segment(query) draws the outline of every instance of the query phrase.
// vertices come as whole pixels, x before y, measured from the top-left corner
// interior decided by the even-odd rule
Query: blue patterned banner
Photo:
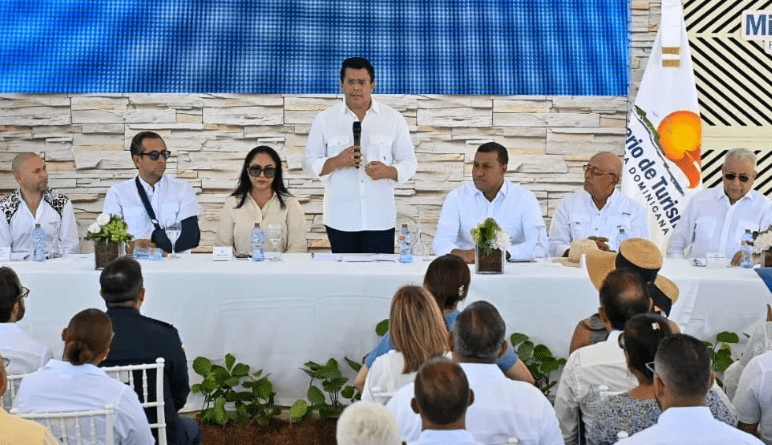
[[[318,93],[339,93],[338,74],[341,60],[354,55],[368,57],[376,67],[377,92],[399,94],[582,95],[627,95],[629,82],[628,32],[630,4],[624,0],[287,0],[228,1],[224,0],[0,0],[3,22],[0,28],[0,92],[49,93],[145,92]]]

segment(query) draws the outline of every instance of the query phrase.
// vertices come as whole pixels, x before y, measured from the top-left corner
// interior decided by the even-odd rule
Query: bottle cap
[[[404,235],[400,235],[399,238],[399,240],[405,240],[405,236]]]
[[[257,227],[258,227],[262,224],[259,222],[255,222],[254,226]]]

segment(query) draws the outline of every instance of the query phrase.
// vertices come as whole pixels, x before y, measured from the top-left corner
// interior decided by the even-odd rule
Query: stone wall
[[[32,151],[40,153],[48,164],[49,184],[71,197],[81,226],[87,227],[101,210],[106,190],[113,184],[133,177],[136,173],[127,150],[131,138],[139,131],[152,130],[161,134],[172,153],[166,172],[189,181],[199,195],[202,250],[207,251],[213,241],[222,203],[233,188],[246,151],[261,143],[276,148],[285,162],[289,190],[299,198],[306,214],[309,249],[328,248],[321,219],[323,189],[321,183],[303,172],[301,164],[308,131],[316,113],[342,100],[340,95],[128,94],[16,95],[0,94],[0,192],[5,193],[17,186],[10,171],[10,162],[17,152]],[[660,13],[659,1],[632,3],[631,46],[632,87],[630,97],[524,96],[375,95],[377,99],[399,110],[408,121],[419,163],[414,179],[397,187],[398,222],[410,222],[420,217],[425,232],[433,235],[443,200],[450,190],[471,179],[471,164],[476,147],[493,139],[510,150],[509,179],[522,183],[536,194],[548,223],[559,200],[582,185],[582,167],[593,153],[606,149],[622,154],[627,115],[655,35]]]

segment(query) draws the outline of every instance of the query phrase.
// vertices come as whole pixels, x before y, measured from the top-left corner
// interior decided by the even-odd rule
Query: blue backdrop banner
[[[629,83],[628,33],[630,0],[149,0],[0,0],[3,22],[0,28],[0,92],[47,93],[151,92],[312,93],[339,93],[338,71],[342,60],[353,55],[368,57],[376,67],[377,92],[399,94],[582,95],[627,95]]]

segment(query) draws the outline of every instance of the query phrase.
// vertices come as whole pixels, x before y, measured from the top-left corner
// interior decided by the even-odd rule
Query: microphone
[[[361,126],[361,122],[357,121],[354,121],[352,125],[352,129],[354,142],[353,144],[354,146],[358,146],[360,145],[361,137],[361,132],[362,128]],[[356,153],[360,153],[360,149],[356,148],[354,151]],[[359,168],[358,164],[356,168]]]

